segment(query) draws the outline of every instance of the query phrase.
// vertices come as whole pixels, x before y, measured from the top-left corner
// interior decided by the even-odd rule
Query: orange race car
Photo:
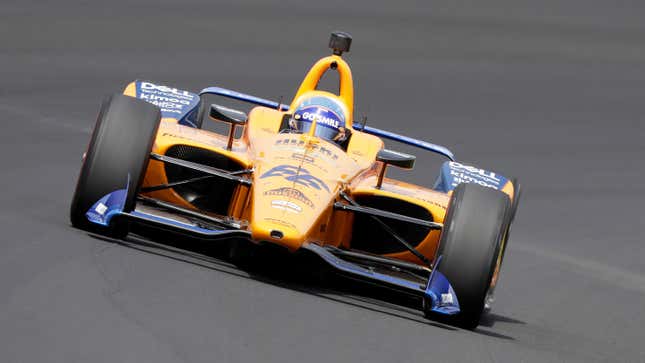
[[[339,272],[420,297],[427,317],[452,314],[461,326],[476,327],[482,313],[491,303],[519,195],[519,184],[499,174],[455,161],[451,152],[446,148],[353,122],[353,82],[350,68],[341,55],[350,49],[351,37],[347,33],[335,32],[329,41],[333,54],[318,61],[307,74],[289,106],[218,87],[209,87],[197,94],[145,81],[134,81],[120,94],[113,95],[103,103],[83,162],[71,206],[71,223],[78,228],[122,238],[135,223],[204,240],[243,241],[231,244],[231,257],[244,258],[247,243],[276,245],[289,252],[315,254]],[[388,165],[411,169],[416,157],[384,148],[383,137],[447,156],[451,160],[444,163],[433,187],[418,186],[384,177]],[[335,94],[317,89],[320,78],[329,70],[339,72],[339,93]],[[256,106],[247,113],[208,102],[213,95]],[[211,120],[228,125],[224,133],[205,130]]]

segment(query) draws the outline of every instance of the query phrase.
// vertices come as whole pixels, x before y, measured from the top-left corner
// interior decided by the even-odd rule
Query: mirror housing
[[[209,115],[212,119],[219,121],[226,122],[230,124],[227,146],[227,150],[231,150],[235,134],[235,130],[236,126],[246,125],[248,118],[247,113],[219,105],[215,104],[211,104]]]
[[[242,125],[246,123],[249,117],[244,112],[222,106],[216,104],[212,104],[209,113],[210,117],[216,120],[233,124],[238,125]]]
[[[385,164],[393,165],[405,169],[412,169],[414,165],[416,158],[415,156],[391,150],[386,149],[382,149],[377,153],[376,160],[384,163]]]
[[[404,153],[386,149],[382,149],[377,153],[376,160],[377,161],[384,163],[379,172],[378,177],[376,188],[380,189],[382,184],[386,169],[388,165],[393,165],[405,169],[412,169],[414,165],[416,158],[414,155],[406,154]]]

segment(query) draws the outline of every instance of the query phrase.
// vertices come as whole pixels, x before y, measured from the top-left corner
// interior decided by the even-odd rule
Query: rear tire
[[[102,105],[83,161],[70,209],[70,221],[74,227],[117,237],[124,237],[127,233],[127,228],[116,221],[107,228],[103,228],[88,221],[85,214],[102,197],[118,189],[129,188],[123,211],[128,212],[134,209],[138,189],[142,182],[149,159],[149,155],[158,129],[161,116],[159,108],[147,102],[120,94],[116,94],[105,99]]]
[[[473,330],[478,324],[484,308],[487,295],[496,267],[501,261],[503,252],[501,244],[510,222],[511,204],[507,195],[499,191],[474,184],[460,184],[454,189],[444,222],[444,226],[437,255],[443,257],[437,269],[445,275],[455,291],[461,310],[457,317],[457,325]]]

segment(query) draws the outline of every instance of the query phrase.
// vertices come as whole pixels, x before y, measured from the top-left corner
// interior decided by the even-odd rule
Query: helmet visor
[[[314,120],[316,121],[316,129],[314,133],[315,136],[332,141],[338,141],[338,138],[341,137],[344,132],[344,123],[340,117],[332,111],[329,110],[323,107],[309,107],[299,109],[294,115],[290,123],[291,128],[303,133],[309,132]]]
[[[332,141],[336,141],[340,133],[339,129],[334,127],[319,123],[317,123],[314,135],[321,138]],[[295,120],[293,129],[301,133],[308,133],[311,129],[313,122],[307,121],[300,119],[302,120]]]

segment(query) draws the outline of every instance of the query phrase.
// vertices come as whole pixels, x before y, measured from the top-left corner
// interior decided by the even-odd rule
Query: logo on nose
[[[273,168],[261,175],[260,179],[279,176],[283,177],[287,180],[304,186],[318,190],[323,189],[330,193],[328,186],[320,179],[310,174],[309,170],[290,165],[281,165]]]

